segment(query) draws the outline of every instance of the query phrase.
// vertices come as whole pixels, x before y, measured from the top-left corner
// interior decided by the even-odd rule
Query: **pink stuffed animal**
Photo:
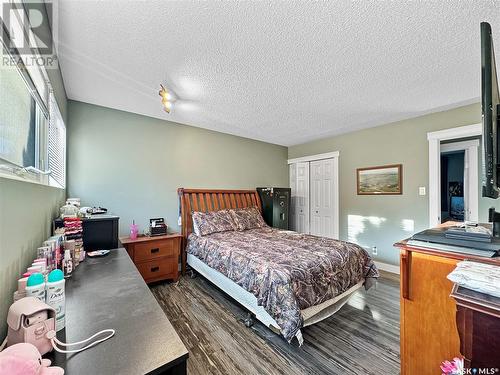
[[[8,347],[0,353],[0,375],[64,375],[64,370],[59,367],[50,367],[51,361],[47,359],[42,359],[39,351],[34,345],[27,343],[20,343]]]

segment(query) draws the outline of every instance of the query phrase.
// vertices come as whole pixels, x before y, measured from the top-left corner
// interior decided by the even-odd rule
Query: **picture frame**
[[[403,191],[402,178],[402,164],[392,164],[390,165],[386,165],[362,168],[357,168],[356,172],[357,176],[357,195],[402,195]]]

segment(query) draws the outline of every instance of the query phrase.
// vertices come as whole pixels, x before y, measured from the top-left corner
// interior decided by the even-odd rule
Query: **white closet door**
[[[327,159],[323,160],[310,162],[311,207],[310,212],[310,233],[314,235],[333,238],[336,236],[335,231],[335,203],[334,194],[335,190],[334,171],[335,166],[334,159]]]
[[[309,233],[309,162],[302,162],[300,163],[295,163],[290,165],[290,186],[292,190],[292,209],[293,213],[292,220],[293,224],[292,229],[301,233]]]

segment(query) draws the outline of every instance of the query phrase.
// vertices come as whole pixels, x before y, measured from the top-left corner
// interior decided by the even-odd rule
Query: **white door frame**
[[[440,204],[441,184],[440,177],[441,166],[440,162],[441,150],[441,141],[457,139],[482,135],[482,123],[475,124],[426,133],[429,144],[429,225],[432,229],[441,223],[441,209]],[[478,221],[478,202],[479,198],[478,189],[478,172],[477,168],[470,168],[468,192],[469,196],[469,218],[473,221]],[[472,144],[468,144],[467,147],[470,165],[478,165],[478,151],[479,141],[475,140]]]
[[[334,182],[333,197],[332,197],[335,208],[334,213],[334,226],[333,230],[334,238],[339,239],[339,174],[339,151],[331,152],[313,155],[290,159],[288,159],[287,163],[288,165],[300,162],[308,162],[321,160],[328,159],[333,159],[334,165],[334,177],[333,175]]]

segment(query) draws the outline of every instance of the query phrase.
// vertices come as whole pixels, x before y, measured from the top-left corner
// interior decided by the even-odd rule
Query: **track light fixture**
[[[163,105],[163,110],[164,108],[165,112],[170,113],[172,106],[172,101],[171,103],[172,96],[165,87],[161,84],[160,83],[161,90],[160,88],[159,94],[162,98],[161,101]]]

